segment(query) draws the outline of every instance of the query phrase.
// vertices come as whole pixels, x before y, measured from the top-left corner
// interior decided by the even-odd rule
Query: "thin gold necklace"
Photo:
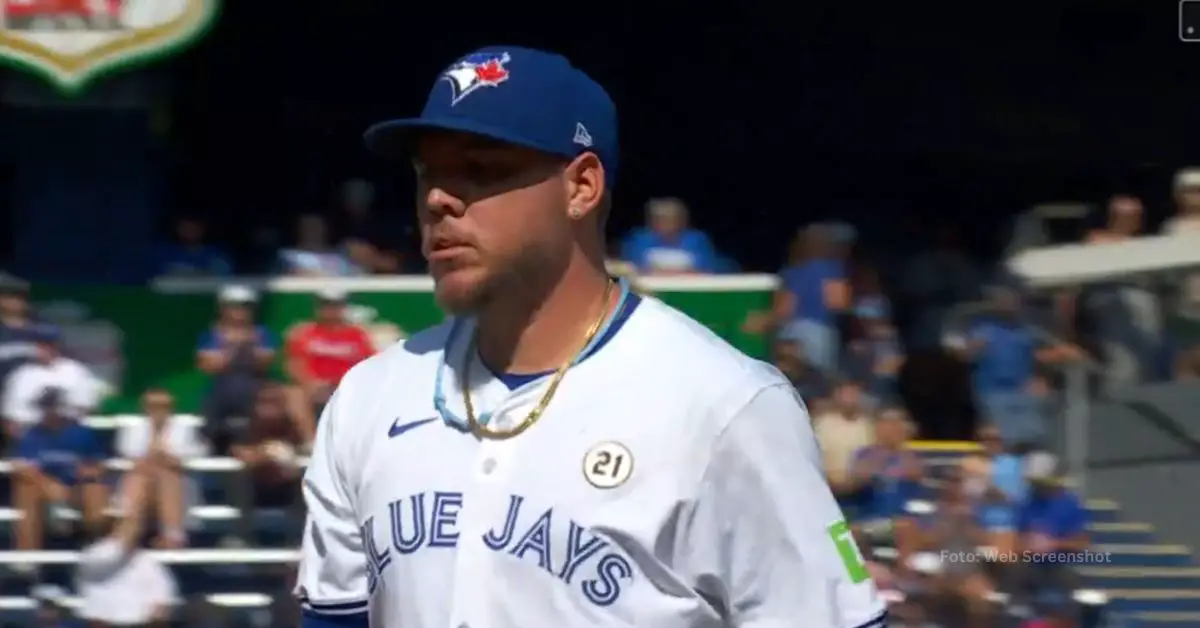
[[[475,415],[469,388],[470,376],[470,367],[477,346],[478,332],[474,332],[466,354],[462,380],[463,384],[463,395],[469,431],[478,438],[492,440],[507,440],[519,435],[534,425],[542,416],[566,373],[592,342],[604,322],[608,317],[608,305],[611,297],[613,282],[609,281],[606,286],[600,315],[586,332],[581,348],[574,357],[563,364],[556,370],[540,400],[523,420],[514,427],[505,431],[491,429],[479,423]]]

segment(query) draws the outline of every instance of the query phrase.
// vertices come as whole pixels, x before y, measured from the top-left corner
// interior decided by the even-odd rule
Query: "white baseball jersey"
[[[878,628],[886,625],[885,612],[824,478],[809,418],[793,387],[774,369],[742,354],[701,325],[655,299],[645,297],[606,344],[569,371],[540,421],[523,434],[508,440],[479,440],[443,418],[433,403],[436,374],[445,354],[444,391],[451,416],[466,417],[460,391],[471,323],[452,338],[450,323],[427,330],[359,364],[345,377],[325,411],[303,486],[309,513],[296,594],[305,608],[305,626],[347,625],[351,615],[385,628],[651,627],[656,628]],[[472,355],[469,387],[475,409],[493,412],[491,427],[501,429],[519,423],[544,394],[544,379],[510,390]]]

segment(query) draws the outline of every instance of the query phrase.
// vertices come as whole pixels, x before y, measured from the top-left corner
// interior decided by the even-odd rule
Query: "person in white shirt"
[[[174,413],[174,400],[167,390],[160,388],[150,388],[142,394],[143,416],[127,417],[117,433],[115,446],[117,455],[125,459],[136,461],[145,468],[145,474],[151,485],[151,499],[157,512],[161,535],[156,541],[157,547],[168,548],[182,547],[186,541],[184,521],[188,481],[185,465],[188,459],[205,455],[205,446],[193,424]],[[118,501],[122,500],[126,492],[125,484],[132,477],[127,475],[119,489]]]
[[[303,484],[308,514],[296,593],[304,608],[304,628],[362,626],[417,628],[638,627],[669,628],[878,628],[887,624],[885,610],[826,481],[809,419],[796,391],[778,371],[741,353],[685,314],[612,280],[604,269],[604,226],[617,165],[616,112],[604,89],[560,56],[527,48],[485,48],[454,63],[434,86],[421,118],[380,124],[367,132],[368,146],[393,156],[414,145],[420,231],[439,303],[454,317],[364,361],[348,372],[325,409]]]
[[[60,346],[60,332],[55,326],[41,324],[37,330],[37,355],[35,360],[20,367],[10,376],[5,393],[3,414],[10,434],[17,437],[37,421],[40,415],[38,401],[47,389],[55,388],[63,392],[64,413],[73,418],[84,418],[100,403],[103,384],[81,363],[62,354]]]
[[[78,616],[96,626],[167,626],[172,605],[178,596],[176,582],[171,572],[151,553],[140,548],[150,499],[151,479],[145,472],[146,467],[140,465],[130,474],[124,506],[95,542],[83,548],[75,576],[77,589],[81,598]]]

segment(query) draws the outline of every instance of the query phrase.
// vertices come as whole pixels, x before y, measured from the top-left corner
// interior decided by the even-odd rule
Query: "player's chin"
[[[487,273],[481,266],[464,266],[450,269],[432,268],[435,284],[435,297],[440,307],[452,314],[465,313],[475,311],[481,305],[485,292]]]

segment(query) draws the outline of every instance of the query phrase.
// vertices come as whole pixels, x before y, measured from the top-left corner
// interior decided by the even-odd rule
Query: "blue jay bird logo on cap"
[[[451,107],[467,96],[482,87],[495,87],[509,79],[509,71],[505,66],[511,60],[508,53],[476,53],[463,58],[444,72],[442,79],[450,83],[452,91]]]

